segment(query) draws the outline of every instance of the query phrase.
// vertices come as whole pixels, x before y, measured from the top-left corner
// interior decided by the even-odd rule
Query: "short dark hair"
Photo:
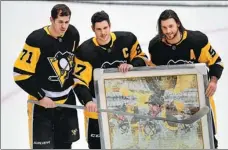
[[[102,10],[103,11],[101,11],[94,13],[92,17],[91,18],[91,22],[94,28],[96,22],[98,22],[107,21],[110,26],[110,21],[109,16],[106,12]]]
[[[162,38],[163,36],[162,30],[161,27],[161,23],[162,19],[163,21],[168,19],[173,18],[176,22],[177,23],[181,26],[179,26],[179,30],[182,34],[183,33],[185,29],[180,20],[178,16],[175,11],[168,9],[164,11],[163,11],[160,16],[157,22],[158,32],[159,37]]]
[[[67,5],[63,4],[58,4],[54,6],[51,11],[51,17],[55,20],[57,18],[59,17],[57,16],[71,16],[71,11],[69,7]]]

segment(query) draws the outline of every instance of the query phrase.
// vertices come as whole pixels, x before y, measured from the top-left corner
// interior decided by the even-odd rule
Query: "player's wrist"
[[[218,79],[217,77],[213,76],[212,76],[210,80],[210,82],[212,82],[217,83]]]
[[[88,100],[85,104],[86,107],[87,105],[93,103],[93,101],[91,99],[89,102]]]

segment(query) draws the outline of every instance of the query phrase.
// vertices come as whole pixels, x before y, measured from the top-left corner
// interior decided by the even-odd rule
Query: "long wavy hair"
[[[182,33],[183,33],[185,29],[180,20],[178,16],[175,11],[169,9],[164,11],[163,11],[160,16],[157,22],[158,34],[161,40],[164,36],[164,35],[161,28],[161,21],[162,21],[172,18],[176,21],[176,23],[180,25],[179,27],[179,31]]]

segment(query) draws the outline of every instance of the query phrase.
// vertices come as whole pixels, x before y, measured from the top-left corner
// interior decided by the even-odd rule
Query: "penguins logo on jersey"
[[[59,81],[59,82],[61,85],[62,88],[65,82],[69,77],[69,73],[70,73],[74,65],[74,60],[73,62],[74,56],[72,53],[68,52],[60,53],[62,52],[57,52],[55,56],[53,57],[48,57],[49,62],[51,65],[56,75],[57,76],[49,76],[48,80],[49,79],[51,81]]]
[[[193,62],[192,61],[182,60],[173,61],[175,60],[169,60],[167,64],[168,65],[172,65],[185,64],[193,64]]]
[[[102,64],[101,67],[101,68],[105,69],[106,68],[116,68],[122,63],[127,63],[127,61],[120,60],[116,60],[112,62],[111,63],[107,61]]]

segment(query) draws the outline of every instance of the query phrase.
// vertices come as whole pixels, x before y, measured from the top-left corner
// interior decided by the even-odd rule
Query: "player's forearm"
[[[87,86],[81,84],[77,84],[74,88],[75,89],[73,89],[77,96],[81,104],[85,106],[89,101],[92,101],[92,96],[90,90]]]
[[[223,71],[223,67],[222,66],[218,64],[214,64],[214,65],[209,66],[209,74],[210,78],[214,76],[218,79],[220,79],[221,76]]]
[[[41,100],[44,96],[45,98],[45,93],[38,85],[33,77],[28,78],[30,79],[22,80],[15,80],[16,84],[26,92],[31,95],[38,99],[39,100]]]
[[[24,90],[24,91],[33,96],[39,100],[43,98],[45,96],[45,92],[43,91],[39,85],[40,84],[36,81],[36,77],[33,75],[36,73],[30,73],[32,72],[25,71],[16,67],[15,66],[13,70],[14,72],[14,80],[18,86]]]
[[[134,58],[131,62],[131,63],[133,66],[134,67],[146,66],[145,60],[144,59],[140,57],[138,57]]]

